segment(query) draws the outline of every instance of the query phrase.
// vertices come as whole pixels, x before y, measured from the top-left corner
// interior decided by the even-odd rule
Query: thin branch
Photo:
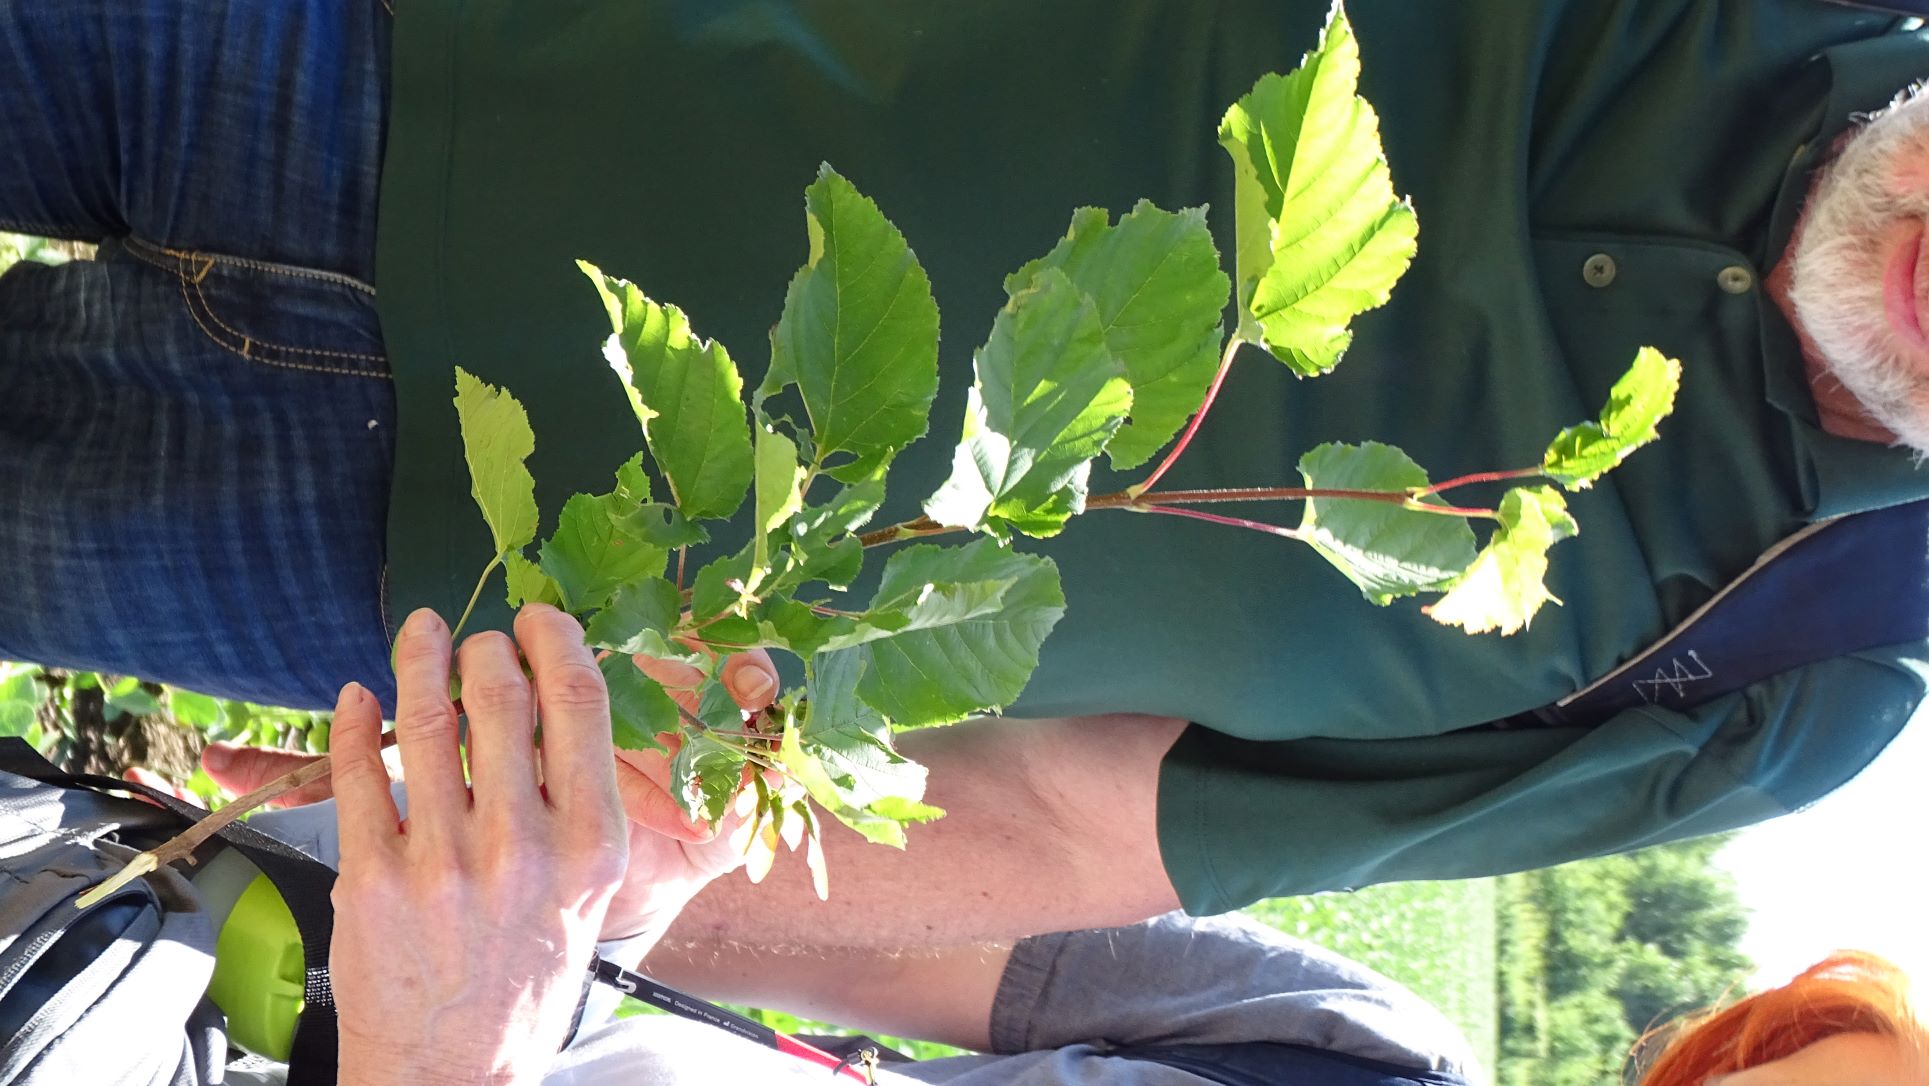
[[[1241,518],[1227,517],[1202,511],[1166,506],[1151,505],[1147,506],[1125,507],[1133,511],[1181,517],[1221,525],[1253,530],[1299,541],[1303,536],[1296,530]]]
[[[489,577],[495,569],[503,564],[502,555],[498,554],[483,570],[458,621],[451,630],[451,644],[455,642],[471,614]]]
[[[1464,486],[1484,483],[1508,481],[1520,479],[1541,477],[1544,473],[1539,467],[1469,474],[1422,488],[1418,488],[1412,492],[1417,498],[1441,493]]]
[[[325,755],[240,797],[154,849],[136,856],[123,869],[91,891],[76,900],[76,908],[84,910],[99,902],[140,876],[155,870],[161,865],[191,858],[194,851],[224,828],[249,812],[284,795],[329,776],[332,771],[332,756]],[[380,747],[385,750],[396,742],[396,732],[390,731],[382,736]]]
[[[1193,416],[1186,430],[1158,467],[1142,482],[1128,489],[1129,494],[1141,495],[1149,491],[1179,459],[1200,427],[1214,403],[1239,349],[1245,342],[1236,334],[1230,337],[1223,353],[1219,368],[1198,410]]]

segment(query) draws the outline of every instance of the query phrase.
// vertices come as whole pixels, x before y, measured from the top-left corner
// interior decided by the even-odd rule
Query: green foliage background
[[[1465,1031],[1475,1053],[1500,1086],[1594,1086],[1616,1082],[1633,1041],[1662,1015],[1711,1004],[1733,988],[1752,968],[1736,947],[1748,923],[1731,878],[1710,863],[1722,839],[1708,839],[1492,880],[1408,884],[1258,903],[1246,912],[1284,932],[1345,954],[1411,987]],[[50,672],[31,665],[0,664],[0,736],[21,735],[57,756],[82,715],[97,725],[128,720],[185,731],[192,751],[211,738],[325,751],[328,725],[324,715],[229,702],[120,676]],[[0,233],[0,274],[20,259],[58,263],[77,255],[72,247]],[[831,1032],[836,1027],[758,1011],[772,1026],[796,1032]],[[921,1057],[944,1054],[943,1047],[894,1039],[891,1043]],[[197,772],[189,786],[218,803],[218,789]]]

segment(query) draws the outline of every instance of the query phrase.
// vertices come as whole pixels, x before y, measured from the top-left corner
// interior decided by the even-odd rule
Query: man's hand
[[[617,751],[617,778],[625,813],[630,821],[630,874],[610,908],[605,938],[651,933],[659,936],[693,896],[711,881],[744,865],[749,842],[744,837],[744,813],[732,813],[717,830],[685,816],[670,792],[670,754],[653,751]],[[721,680],[743,711],[758,712],[773,702],[780,682],[773,663],[762,649],[730,656],[722,665]],[[703,673],[684,663],[637,656],[635,666],[664,686],[669,695],[687,710],[694,712]],[[674,753],[677,738],[663,733],[657,737]]]
[[[626,870],[627,833],[610,758],[607,692],[575,621],[551,607],[528,605],[514,627],[534,680],[525,679],[515,643],[502,633],[480,633],[464,642],[458,658],[470,733],[466,784],[455,713],[448,696],[451,648],[447,628],[432,612],[418,611],[403,628],[397,644],[398,739],[409,794],[410,818],[401,824],[379,752],[380,710],[372,696],[353,683],[342,691],[331,735],[343,863],[333,896],[337,916],[330,960],[341,1030],[341,1078],[344,1083],[535,1082],[564,1041],[605,911]],[[532,742],[540,719],[542,747]]]

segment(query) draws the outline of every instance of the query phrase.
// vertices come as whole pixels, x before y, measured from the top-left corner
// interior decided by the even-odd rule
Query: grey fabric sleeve
[[[1049,935],[1023,941],[1014,951],[994,1004],[990,1033],[997,1052],[1012,1053],[1092,1043],[1116,1045],[1269,1042],[1295,1044],[1420,1070],[1463,1072],[1469,1059],[1465,1041],[1438,1011],[1396,983],[1337,954],[1289,938],[1244,917],[1194,919],[1177,912],[1134,927]]]

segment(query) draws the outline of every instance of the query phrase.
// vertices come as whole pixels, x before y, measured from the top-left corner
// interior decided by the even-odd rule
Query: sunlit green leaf
[[[739,371],[721,344],[697,338],[682,310],[654,302],[636,286],[585,263],[580,265],[600,292],[615,330],[605,349],[606,359],[623,383],[642,428],[651,457],[669,484],[676,506],[691,519],[727,517],[738,507],[751,481],[753,459]]]
[[[1303,539],[1358,586],[1369,601],[1384,606],[1396,598],[1445,587],[1475,559],[1475,536],[1464,518],[1416,511],[1394,502],[1346,498],[1321,498],[1306,501],[1300,532]],[[1379,491],[1403,498],[1406,491],[1428,485],[1427,472],[1396,447],[1370,442],[1360,445],[1326,444],[1306,453],[1298,466],[1308,488]]]
[[[1499,508],[1500,527],[1472,565],[1441,599],[1423,610],[1438,622],[1464,628],[1470,635],[1498,630],[1504,637],[1526,627],[1545,601],[1560,602],[1548,591],[1543,581],[1548,567],[1547,551],[1553,544],[1577,534],[1578,528],[1559,492],[1550,486],[1516,488],[1508,492]]]
[[[817,464],[836,464],[830,474],[847,482],[867,476],[924,433],[937,387],[938,312],[926,274],[902,236],[873,203],[827,165],[805,192],[810,258],[790,283],[781,317],[772,335],[772,365],[758,392],[759,401],[795,384],[810,420]]]
[[[1048,559],[1015,553],[990,540],[980,540],[961,547],[913,546],[895,553],[885,566],[874,601],[877,606],[920,595],[925,585],[1008,582],[996,611],[958,610],[956,622],[912,629],[867,643],[853,650],[863,655],[867,665],[857,687],[859,697],[900,726],[911,727],[949,723],[977,712],[1001,708],[1017,698],[1037,664],[1038,649],[1063,612],[1064,602],[1056,568]]]
[[[1651,347],[1642,347],[1630,369],[1615,383],[1598,422],[1584,423],[1561,432],[1547,450],[1541,467],[1544,474],[1572,490],[1586,489],[1599,477],[1620,464],[1634,450],[1658,437],[1658,423],[1672,411],[1681,378],[1681,364]]]
[[[1342,9],[1337,6],[1319,46],[1291,76],[1267,75],[1223,117],[1218,138],[1235,162],[1238,297],[1241,311],[1239,336],[1262,344],[1303,377],[1332,370],[1351,341],[1348,325],[1356,315],[1383,304],[1415,255],[1418,223],[1411,206],[1395,196],[1372,107],[1356,94],[1361,61],[1357,41]]]
[[[645,577],[626,584],[616,590],[606,605],[589,620],[585,630],[586,640],[592,645],[625,654],[652,653],[667,643],[678,622],[681,611],[680,595],[673,584],[659,577]]]
[[[1169,213],[1143,201],[1114,225],[1105,210],[1086,207],[1075,212],[1066,237],[1047,255],[1028,264],[1006,280],[1006,290],[1014,296],[1033,285],[1039,271],[1058,268],[1094,302],[1108,349],[1121,362],[1132,389],[1130,418],[1106,448],[1114,469],[1137,467],[1163,446],[1198,408],[1217,366],[1223,333],[1222,320],[1230,289],[1201,208]]]
[[[495,554],[500,558],[523,547],[534,539],[538,518],[533,479],[523,462],[534,450],[534,436],[523,408],[508,392],[485,384],[458,366],[456,373],[456,407],[475,500],[491,532]]]
[[[746,762],[742,754],[704,732],[685,733],[682,744],[671,764],[671,790],[673,796],[690,816],[715,824],[726,814],[740,784]]]
[[[950,478],[924,503],[926,513],[941,524],[1002,532],[1008,527],[1036,536],[1056,535],[1068,517],[1082,511],[1091,461],[1115,434],[1132,402],[1123,367],[1108,349],[1095,304],[1056,268],[1041,268],[998,315],[987,343],[975,356],[975,376]]]
[[[856,652],[822,654],[814,660],[802,724],[794,719],[787,725],[779,754],[780,761],[827,811],[871,841],[900,848],[905,845],[903,822],[926,821],[942,813],[921,803],[927,777],[925,768],[900,756],[894,748],[889,722],[873,708],[856,697],[856,688],[867,662]]]
[[[518,608],[528,602],[539,602],[557,606],[562,604],[561,588],[553,578],[519,552],[511,552],[505,559],[508,600],[511,606]]]
[[[641,578],[653,577],[664,572],[667,553],[631,531],[631,505],[614,493],[603,495],[576,494],[565,503],[555,531],[539,550],[541,568],[558,584],[566,610],[581,614],[602,606],[619,586]]]
[[[628,655],[613,652],[598,663],[609,692],[613,740],[616,747],[626,750],[664,750],[656,736],[663,732],[675,733],[681,725],[680,716],[674,703],[660,685],[641,673]]]
[[[800,510],[802,505],[801,485],[807,470],[798,463],[796,445],[789,438],[761,425],[755,434],[755,526],[750,587],[761,584],[771,567],[770,536]]]

